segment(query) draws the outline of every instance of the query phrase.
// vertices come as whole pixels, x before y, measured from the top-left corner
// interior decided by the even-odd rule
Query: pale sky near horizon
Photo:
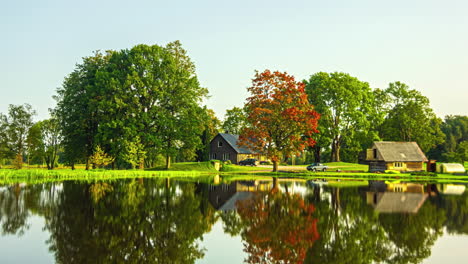
[[[302,80],[319,71],[343,71],[369,83],[372,88],[386,88],[389,82],[401,81],[428,97],[436,114],[442,118],[446,115],[468,115],[468,1],[395,0],[391,1],[362,0],[348,1],[266,1],[244,0],[154,1],[84,0],[80,1],[38,0],[2,1],[0,12],[0,113],[7,113],[8,104],[30,103],[38,113],[36,120],[48,118],[47,109],[56,105],[52,97],[63,80],[85,56],[90,56],[94,50],[125,49],[141,43],[164,45],[173,40],[180,40],[197,67],[197,74],[201,84],[209,90],[211,96],[206,103],[222,118],[226,109],[243,105],[254,71],[267,69],[285,71]]]

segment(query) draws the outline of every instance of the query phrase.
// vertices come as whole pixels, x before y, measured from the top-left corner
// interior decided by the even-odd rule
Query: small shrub
[[[395,170],[385,170],[385,173],[390,174],[399,174],[402,172]]]
[[[223,162],[225,163],[223,164],[227,165],[231,165],[232,164],[231,160],[227,160]]]

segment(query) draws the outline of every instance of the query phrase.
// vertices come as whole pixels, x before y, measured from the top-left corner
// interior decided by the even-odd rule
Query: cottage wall
[[[223,161],[230,160],[233,164],[237,164],[238,162],[238,154],[223,137],[219,135],[218,135],[211,141],[210,146],[210,159],[215,159]]]
[[[371,161],[369,164],[369,171],[372,172],[385,172],[383,171],[387,170],[387,166],[385,162],[383,161]]]

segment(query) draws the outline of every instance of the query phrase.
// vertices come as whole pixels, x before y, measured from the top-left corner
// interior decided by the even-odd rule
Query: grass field
[[[211,162],[186,162],[184,163],[174,163],[169,170],[161,167],[143,170],[88,170],[80,169],[74,170],[61,168],[53,170],[41,169],[23,169],[19,170],[9,169],[0,169],[0,183],[31,182],[57,181],[70,180],[84,180],[88,181],[133,178],[170,178],[179,177],[186,178],[213,177],[213,175],[219,174],[226,178],[236,178],[243,177],[247,178],[270,177],[279,177],[298,178],[310,180],[318,179],[335,180],[394,180],[417,181],[435,181],[458,182],[468,182],[468,175],[462,175],[440,174],[436,176],[418,176],[405,173],[394,174],[386,173],[367,173],[368,168],[367,165],[340,162],[338,163],[326,163],[330,169],[326,172],[309,172],[304,169],[278,172],[272,172],[272,167],[258,167],[231,165],[223,165],[220,171],[216,171]],[[464,163],[466,167],[468,163]]]

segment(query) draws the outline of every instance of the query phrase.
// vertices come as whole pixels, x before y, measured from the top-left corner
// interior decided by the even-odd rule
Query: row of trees
[[[373,141],[415,141],[429,157],[437,160],[462,162],[467,160],[468,116],[449,116],[443,121],[435,115],[429,104],[429,100],[418,91],[410,88],[405,84],[400,82],[390,83],[387,89],[371,89],[369,84],[347,74],[338,72],[330,73],[321,72],[314,74],[307,80],[295,83],[294,78],[284,73],[266,71],[256,74],[252,87],[248,88],[251,93],[243,108],[234,107],[226,112],[225,120],[222,126],[224,130],[240,134],[244,144],[269,155],[273,160],[285,159],[301,152],[304,146],[308,146],[307,150],[313,154],[313,160],[318,161],[326,160],[336,162],[340,161],[357,162],[359,158],[363,158],[363,150],[370,147]],[[287,85],[296,85],[296,90],[288,91],[292,99],[307,98],[307,103],[295,101],[284,95]],[[306,105],[308,110],[316,113],[302,119],[300,112],[294,111]],[[306,124],[305,120],[311,121],[308,131],[304,130],[301,126]],[[295,131],[294,135],[280,128],[284,126]],[[272,145],[276,152],[273,156],[271,149]],[[286,138],[286,143],[277,140]],[[272,82],[272,78],[282,80]],[[297,140],[301,141],[298,147]],[[288,76],[288,81],[283,76]],[[289,148],[284,148],[285,143]]]
[[[227,110],[223,123],[217,119],[214,112],[201,105],[208,94],[207,89],[200,86],[195,71],[195,66],[177,40],[165,46],[151,45],[138,45],[132,48],[118,51],[95,52],[92,56],[84,58],[66,78],[54,97],[57,102],[56,108],[50,110],[50,119],[35,123],[31,120],[35,113],[30,105],[11,106],[7,115],[0,114],[0,159],[11,159],[18,169],[25,160],[35,163],[46,162],[48,169],[53,169],[59,157],[73,168],[76,163],[86,163],[86,168],[104,166],[110,163],[113,168],[134,168],[153,167],[163,159],[168,169],[174,156],[179,160],[208,160],[208,144],[217,132],[224,130],[234,134],[240,134],[241,143],[270,157],[276,169],[278,162],[302,153],[306,150],[313,155],[315,161],[342,161],[357,162],[360,153],[377,140],[406,141],[416,141],[429,156],[438,160],[465,161],[468,155],[468,116],[448,116],[444,122],[435,116],[426,97],[401,82],[390,83],[387,89],[371,89],[369,84],[345,73],[336,72],[332,73],[319,72],[300,82],[286,73],[266,71],[255,74],[245,105]]]

